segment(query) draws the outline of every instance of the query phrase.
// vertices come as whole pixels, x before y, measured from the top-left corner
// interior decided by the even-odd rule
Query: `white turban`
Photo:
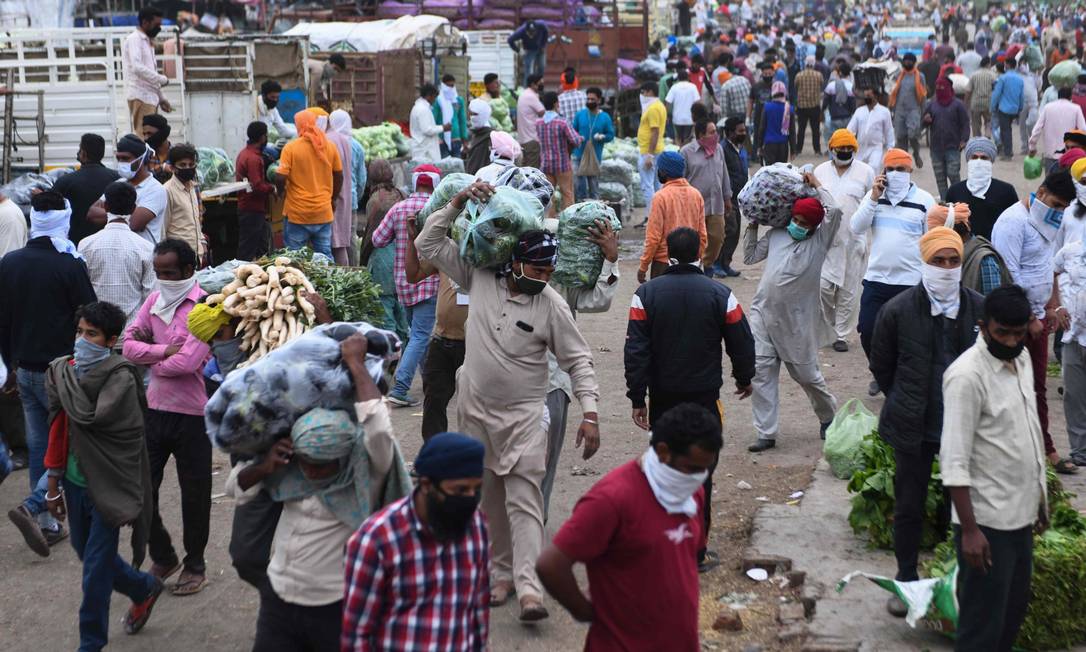
[[[348,112],[341,109],[337,109],[330,114],[329,120],[331,127],[331,131],[350,137],[352,124],[351,116]]]
[[[78,251],[75,245],[68,237],[71,213],[70,203],[65,198],[65,208],[61,210],[39,211],[32,209],[30,216],[30,239],[45,236],[49,237],[56,250],[61,253],[67,253],[76,258],[82,259],[83,257]]]
[[[489,126],[492,113],[492,108],[488,102],[479,98],[475,98],[469,103],[470,121],[470,125],[472,129],[480,129]]]

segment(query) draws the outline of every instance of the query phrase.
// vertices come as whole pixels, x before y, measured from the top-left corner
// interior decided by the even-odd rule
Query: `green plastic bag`
[[[603,254],[599,246],[589,239],[588,227],[594,227],[597,220],[608,222],[614,231],[619,231],[622,226],[613,209],[600,201],[587,201],[570,206],[559,215],[558,237],[559,241],[558,256],[552,280],[558,284],[568,288],[594,286],[601,272],[603,264]]]
[[[453,239],[459,244],[461,258],[476,268],[499,267],[510,261],[513,248],[522,233],[542,229],[543,207],[539,200],[530,194],[507,186],[498,186],[494,193],[486,203],[480,204],[474,201],[469,201],[464,212],[454,221],[452,232]]]
[[[849,479],[860,466],[859,459],[861,444],[865,436],[877,428],[878,418],[868,410],[860,400],[855,398],[849,400],[839,409],[827,431],[823,449],[823,454],[833,473],[838,479]]]
[[[909,609],[905,619],[908,625],[915,628],[919,624],[929,629],[948,635],[953,636],[957,628],[959,610],[956,593],[958,570],[955,563],[946,576],[907,582],[895,580],[887,577],[855,571],[845,576],[836,586],[836,592],[842,592],[849,582],[856,577],[864,577],[900,598]]]
[[[1023,172],[1026,179],[1035,179],[1040,177],[1043,171],[1042,162],[1040,158],[1027,155],[1023,161]]]
[[[417,226],[421,231],[427,217],[434,212],[443,208],[458,194],[474,182],[474,176],[464,173],[458,173],[454,172],[443,176],[437,187],[426,204],[416,217]]]

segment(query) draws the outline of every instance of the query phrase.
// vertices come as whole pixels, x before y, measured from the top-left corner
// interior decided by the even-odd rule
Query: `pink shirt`
[[[161,88],[169,80],[157,71],[154,48],[148,36],[142,31],[137,29],[126,37],[122,45],[122,58],[127,100],[133,99],[157,106],[162,98]]]
[[[517,105],[517,139],[519,143],[523,144],[537,140],[537,134],[536,123],[542,115],[544,108],[537,93],[531,89],[525,89],[520,95]]]
[[[177,309],[170,325],[150,313],[151,309],[159,295],[158,291],[152,292],[140,308],[135,318],[126,331],[123,352],[124,356],[132,362],[149,367],[151,378],[147,394],[148,407],[156,410],[191,415],[203,415],[207,397],[202,370],[211,353],[209,345],[192,335],[187,328],[187,315],[205,293],[197,284]],[[153,336],[154,344],[137,341],[133,336],[135,330],[149,330]],[[172,356],[165,357],[165,350],[171,344],[181,345],[181,349]]]
[[[1086,131],[1086,119],[1079,105],[1067,99],[1058,99],[1043,107],[1029,139],[1029,150],[1038,149],[1037,144],[1043,135],[1040,151],[1041,156],[1055,159],[1061,156],[1055,152],[1064,148],[1064,133],[1074,130],[1081,130]]]

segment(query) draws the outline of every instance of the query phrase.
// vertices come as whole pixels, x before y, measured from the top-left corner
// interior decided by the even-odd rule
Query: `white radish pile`
[[[303,291],[314,294],[314,288],[301,270],[292,266],[290,258],[280,257],[265,268],[253,263],[240,266],[235,273],[236,279],[225,286],[221,293],[212,295],[205,302],[210,305],[222,304],[226,314],[242,318],[234,335],[242,334],[241,349],[249,353],[247,362],[252,362],[305,332],[315,323],[315,308],[303,295]]]

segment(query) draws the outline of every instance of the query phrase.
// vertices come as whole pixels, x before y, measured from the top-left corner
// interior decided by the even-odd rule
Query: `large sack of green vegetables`
[[[610,182],[601,182],[599,185],[599,195],[601,200],[612,202],[619,202],[629,198],[629,191],[626,185],[620,183]]]
[[[594,286],[601,272],[604,258],[600,247],[590,240],[589,227],[598,228],[597,221],[608,223],[614,231],[619,231],[622,226],[613,209],[600,201],[587,201],[567,207],[559,216],[558,237],[559,241],[558,256],[552,279],[560,285],[567,287],[589,287]]]
[[[196,164],[198,181],[202,187],[207,188],[223,183],[233,182],[235,178],[235,170],[233,161],[228,157],[225,151],[220,148],[197,147],[197,160]]]
[[[394,123],[385,122],[380,125],[352,129],[352,137],[363,146],[367,162],[376,159],[390,159],[405,155],[407,151],[407,144],[400,127]]]
[[[1078,76],[1082,71],[1080,64],[1074,60],[1068,60],[1058,63],[1052,67],[1048,76],[1050,83],[1058,88],[1065,88],[1072,87],[1076,84]]]
[[[511,259],[513,248],[521,234],[528,231],[542,229],[543,206],[534,196],[507,186],[498,186],[488,202],[481,204],[470,200],[463,212],[454,222],[452,230],[453,239],[459,244],[461,258],[476,268],[489,268],[503,265]]]
[[[853,398],[846,402],[838,411],[826,432],[826,438],[823,445],[823,454],[834,475],[841,479],[849,479],[862,465],[860,449],[865,436],[877,428],[879,419],[865,407],[861,400]]]
[[[604,152],[603,161],[617,158],[632,166],[636,171],[640,157],[638,145],[635,139],[631,138],[627,138],[621,139],[617,138],[612,141],[604,145]]]
[[[465,171],[464,161],[462,158],[449,156],[441,159],[433,164],[440,170],[443,177],[446,175],[454,173],[464,173]]]
[[[514,130],[509,107],[505,100],[500,98],[490,98],[488,101],[492,110],[490,122],[491,128],[495,130],[510,133]]]
[[[416,216],[417,228],[422,229],[428,216],[446,206],[455,196],[468,187],[474,182],[474,176],[464,173],[452,173],[447,175],[443,175],[438,185],[423,208]]]
[[[619,183],[625,186],[633,182],[637,182],[639,178],[637,170],[635,166],[619,158],[614,158],[610,159],[606,159],[600,163],[600,167],[599,182],[608,182]]]
[[[349,373],[341,358],[340,343],[355,333],[363,333],[369,343],[364,366],[376,383],[381,380],[385,361],[395,358],[401,344],[394,333],[376,328],[367,323],[340,322],[321,326],[290,341],[246,367],[228,375],[205,406],[205,422],[210,440],[215,445],[233,454],[256,455],[268,450],[275,441],[289,435],[295,420],[313,408],[343,409],[354,415],[355,390]]]

